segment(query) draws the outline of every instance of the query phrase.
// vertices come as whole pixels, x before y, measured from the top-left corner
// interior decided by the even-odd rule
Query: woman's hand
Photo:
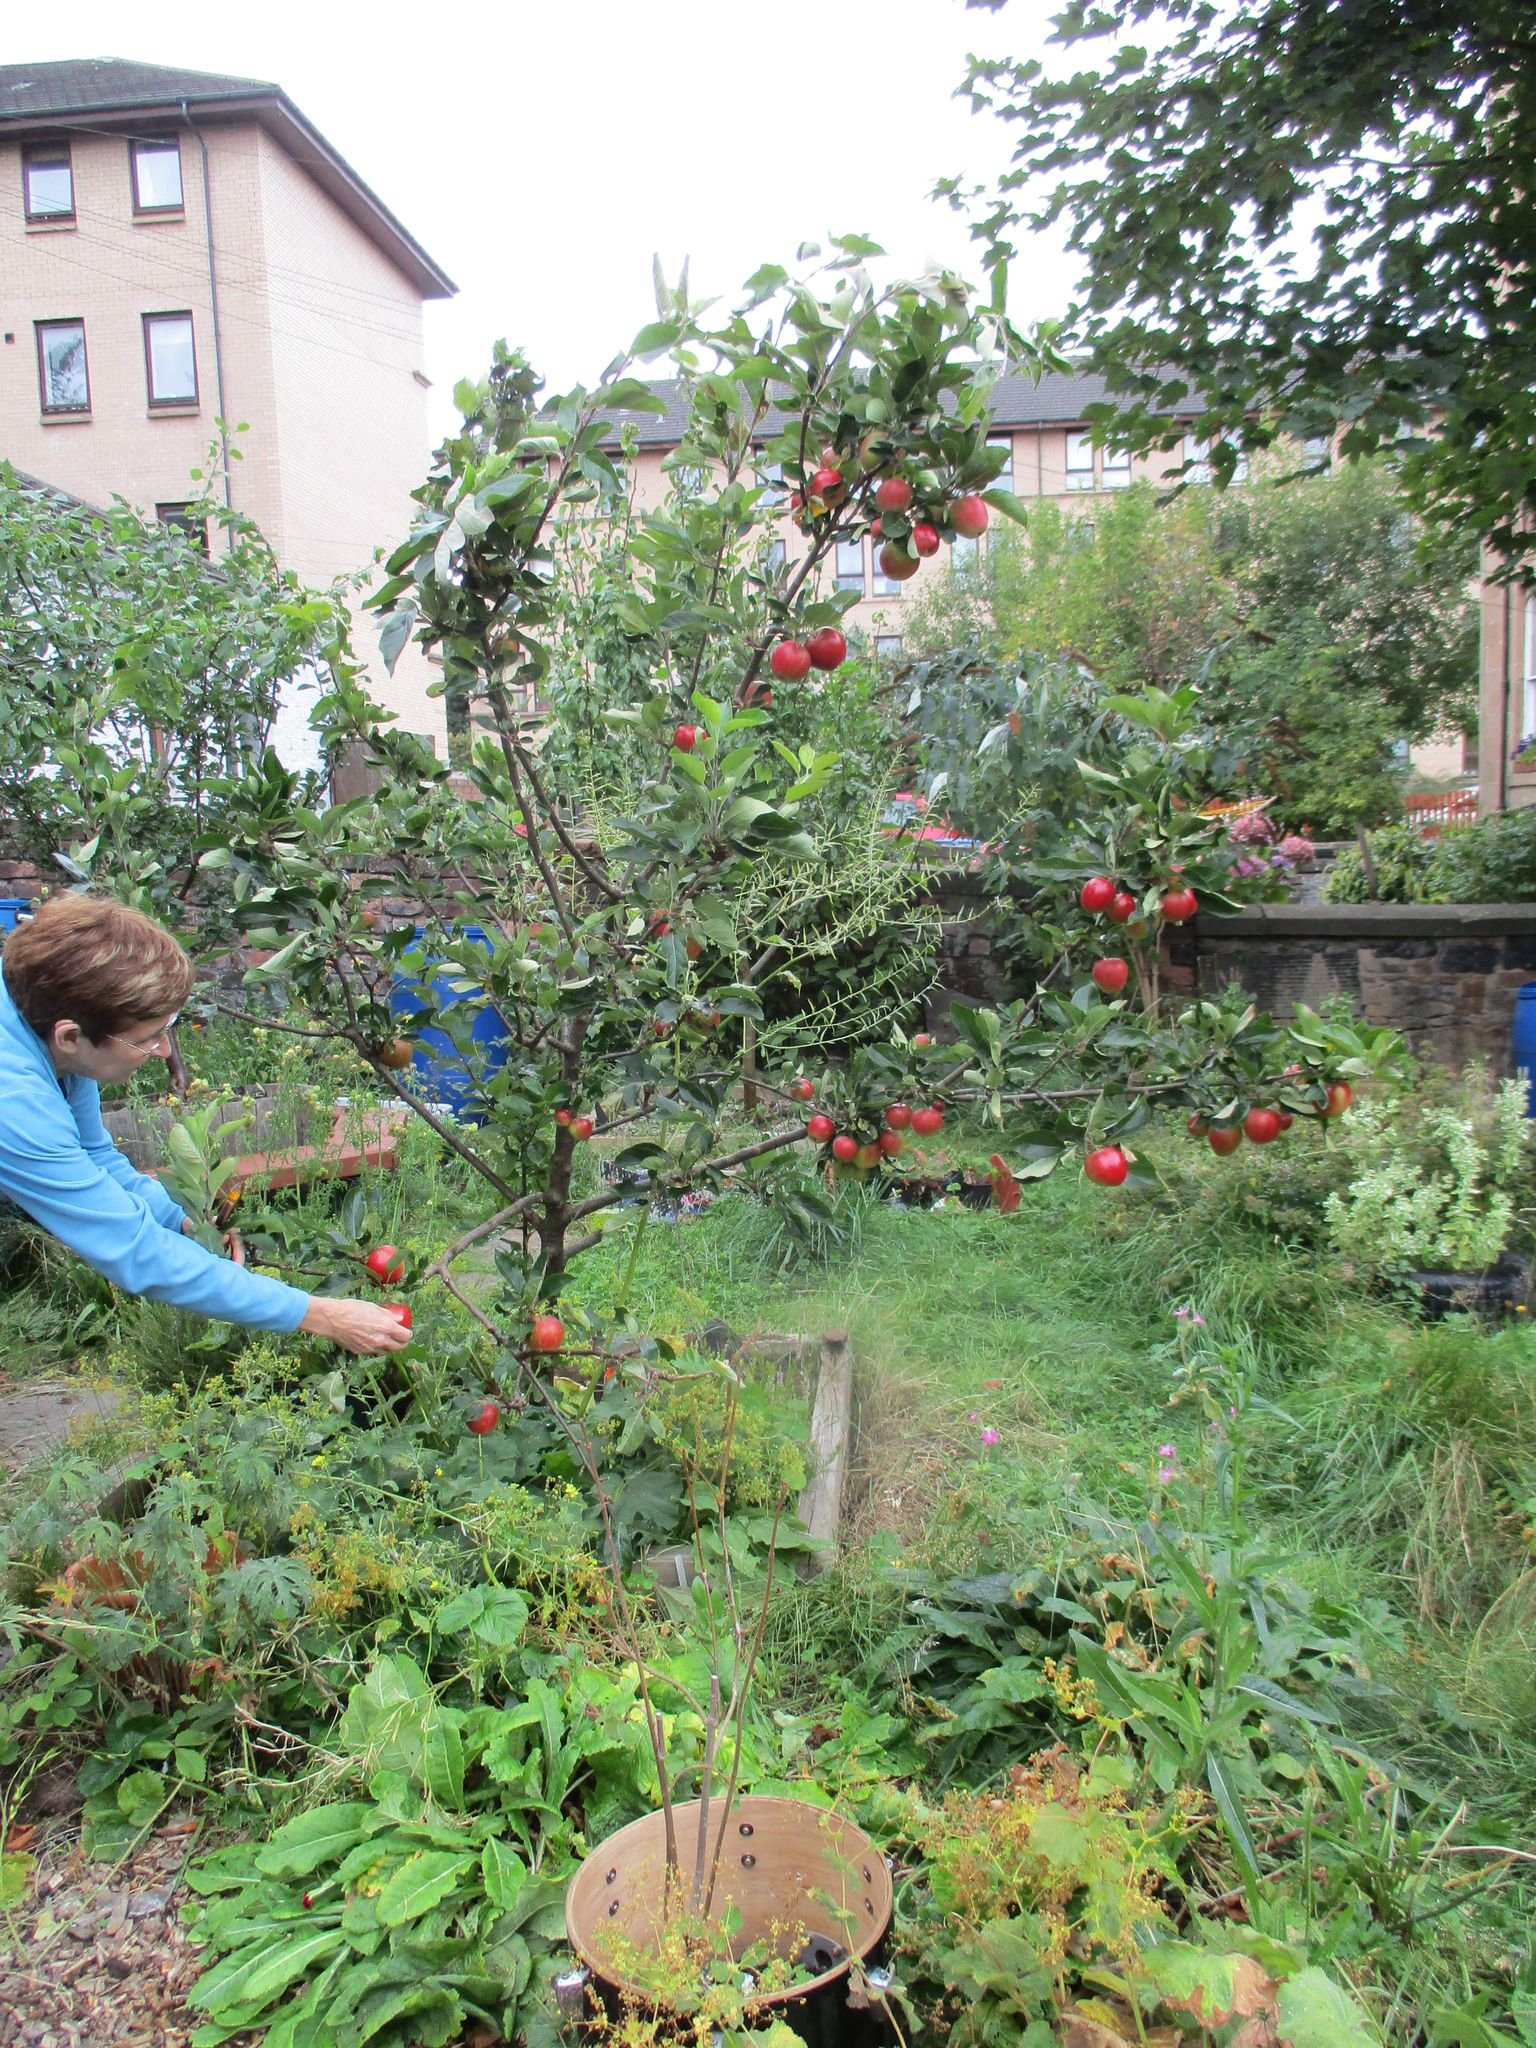
[[[302,1331],[330,1339],[349,1352],[361,1355],[395,1352],[404,1348],[410,1341],[410,1334],[383,1305],[365,1300],[313,1296],[299,1327]]]

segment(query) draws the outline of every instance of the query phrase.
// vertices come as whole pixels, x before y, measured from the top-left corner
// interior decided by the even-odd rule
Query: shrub
[[[1463,1087],[1442,1103],[1404,1096],[1362,1103],[1354,1113],[1355,1150],[1366,1166],[1344,1191],[1329,1195],[1324,1209],[1335,1249],[1365,1271],[1376,1274],[1437,1267],[1477,1271],[1493,1263],[1509,1239],[1515,1220],[1515,1192],[1526,1165],[1529,1133],[1523,1084],[1507,1080],[1490,1090],[1485,1069],[1472,1068]]]
[[[1536,808],[1497,812],[1469,828],[1446,833],[1435,843],[1431,874],[1432,898],[1451,903],[1536,901]]]
[[[1406,824],[1388,825],[1366,835],[1375,872],[1375,900],[1396,903],[1430,901],[1429,879],[1434,867],[1436,846]],[[1324,884],[1324,899],[1336,903],[1362,903],[1373,899],[1362,855],[1357,846],[1342,849]]]

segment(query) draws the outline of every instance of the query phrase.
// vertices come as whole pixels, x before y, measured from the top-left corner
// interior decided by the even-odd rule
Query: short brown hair
[[[194,985],[193,965],[172,935],[142,913],[112,900],[70,893],[49,901],[7,938],[3,953],[4,980],[20,1014],[47,1044],[60,1020],[73,1020],[93,1044],[140,1023],[177,1011]]]

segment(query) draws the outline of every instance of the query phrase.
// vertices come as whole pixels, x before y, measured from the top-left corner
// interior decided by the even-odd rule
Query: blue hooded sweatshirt
[[[40,1037],[21,1016],[6,986],[0,961],[0,1192],[119,1288],[213,1318],[277,1333],[296,1329],[308,1309],[309,1295],[272,1278],[249,1272],[180,1233],[185,1213],[158,1181],[137,1171],[109,1139],[102,1120],[98,1085],[83,1076],[58,1077]]]

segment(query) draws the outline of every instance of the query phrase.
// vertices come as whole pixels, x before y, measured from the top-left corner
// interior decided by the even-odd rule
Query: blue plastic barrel
[[[0,897],[0,932],[15,930],[18,924],[33,915],[34,906],[30,899]]]
[[[1527,1082],[1527,1117],[1536,1115],[1536,982],[1522,984],[1516,992],[1511,1035],[1512,1063],[1517,1073],[1523,1073]]]
[[[464,970],[452,962],[427,977],[439,1010],[465,1008],[473,1048],[466,1059],[447,1032],[431,1026],[414,1033],[413,1067],[421,1091],[430,1102],[446,1105],[462,1122],[481,1123],[486,1113],[476,1102],[484,1083],[505,1064],[510,1040],[505,1021],[481,989],[464,987]],[[393,1015],[410,1016],[424,1006],[422,981],[397,974],[391,987],[390,1006]],[[457,926],[455,935],[490,952],[492,943],[482,926]],[[427,936],[423,927],[416,927],[418,940]]]

